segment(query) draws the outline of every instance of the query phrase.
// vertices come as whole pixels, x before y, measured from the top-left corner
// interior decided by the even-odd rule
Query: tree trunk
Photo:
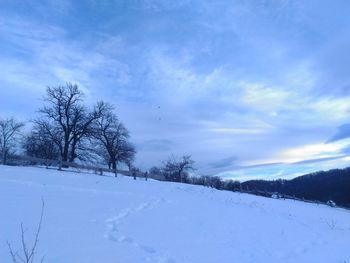
[[[67,162],[68,160],[68,147],[64,146],[64,148],[62,154],[62,160],[63,162]]]
[[[7,161],[7,154],[5,149],[3,152],[3,158],[2,162],[3,160],[3,165],[6,165]]]
[[[2,164],[5,165],[6,165],[7,157],[7,151],[6,147],[7,148],[5,140],[5,138],[3,138],[4,142],[2,144],[2,155],[3,153],[2,160]]]
[[[76,150],[77,145],[78,141],[78,140],[75,136],[71,144],[71,149],[69,158],[69,162],[74,162],[75,158],[77,157]]]
[[[68,160],[68,154],[69,150],[68,148],[68,144],[67,142],[64,146],[63,151],[61,155],[62,158],[61,159],[62,162],[67,162]],[[67,165],[62,165],[62,167],[67,168]]]
[[[75,158],[77,157],[75,149],[75,147],[73,144],[72,147],[69,158],[69,162],[74,162]]]

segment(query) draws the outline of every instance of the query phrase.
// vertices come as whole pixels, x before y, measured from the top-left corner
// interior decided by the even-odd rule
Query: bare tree
[[[164,166],[163,170],[165,175],[169,181],[170,180],[180,182],[184,182],[188,175],[188,173],[195,170],[194,166],[194,162],[189,155],[185,155],[180,158],[174,157],[176,156],[170,156],[164,163],[163,161]]]
[[[103,155],[108,163],[110,168],[116,169],[119,162],[123,162],[128,165],[131,165],[135,155],[135,149],[133,145],[128,141],[130,136],[129,132],[126,128],[118,119],[116,115],[113,111],[113,106],[107,103],[101,102],[102,113],[96,121],[96,125],[94,128],[94,136],[100,144]]]
[[[149,173],[150,175],[161,176],[163,175],[163,172],[161,168],[156,166],[154,166],[149,169]]]
[[[42,204],[40,217],[36,232],[35,233],[35,237],[32,245],[29,248],[25,235],[25,230],[22,222],[21,225],[21,244],[22,246],[21,251],[14,251],[10,243],[7,240],[7,243],[12,260],[13,263],[32,263],[34,262],[37,251],[37,246],[39,241],[39,237],[41,229],[44,212],[45,204],[44,200],[42,200]],[[44,257],[42,257],[39,262],[43,262],[44,261]]]
[[[5,119],[0,119],[0,149],[2,156],[2,163],[6,165],[8,155],[15,146],[16,143],[18,139],[18,136],[21,130],[24,126],[24,123],[18,121],[13,118],[9,118]]]
[[[22,146],[24,148],[25,152],[28,156],[39,158],[47,159],[56,160],[59,158],[59,154],[60,154],[57,146],[52,139],[42,127],[37,125],[34,125],[34,127],[31,132],[27,135],[25,137],[23,141]]]
[[[67,83],[66,86],[48,87],[47,90],[47,94],[44,100],[46,104],[43,108],[38,111],[41,113],[41,118],[35,120],[35,124],[45,131],[46,133],[57,146],[60,152],[62,161],[68,161],[73,162],[77,156],[77,149],[83,138],[86,138],[91,132],[91,124],[100,116],[103,104],[98,103],[96,107],[90,112],[83,104],[84,94],[79,89],[76,84]]]
[[[136,152],[136,150],[133,144],[128,141],[127,141],[123,143],[122,143],[119,148],[120,149],[119,152],[117,160],[119,162],[125,163],[129,168],[129,171],[133,165]]]

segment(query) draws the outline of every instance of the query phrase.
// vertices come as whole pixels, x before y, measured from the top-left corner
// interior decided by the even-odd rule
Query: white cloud
[[[248,105],[259,110],[265,111],[268,113],[274,113],[279,111],[284,108],[288,108],[289,106],[288,101],[294,96],[295,96],[292,92],[284,90],[279,88],[273,87],[267,87],[263,85],[255,83],[249,83],[243,82],[239,85],[244,89],[245,93],[243,97],[243,101]]]
[[[344,146],[344,144],[339,143],[327,144],[321,143],[319,144],[311,144],[285,150],[279,155],[279,161],[284,162],[298,162],[300,161],[320,158],[332,157],[341,155],[340,151]]]

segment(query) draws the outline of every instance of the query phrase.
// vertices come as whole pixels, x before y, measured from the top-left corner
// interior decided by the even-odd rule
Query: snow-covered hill
[[[302,262],[350,263],[350,211],[288,200],[277,200],[243,194],[214,190],[199,186],[162,182],[137,180],[127,177],[109,178],[84,173],[62,172],[42,168],[12,167],[0,166],[0,262],[11,262],[6,243],[7,239],[15,247],[20,248],[20,223],[23,222],[28,229],[27,235],[32,234],[39,219],[42,196],[45,201],[45,211],[38,251],[38,255],[45,255],[45,263],[112,263],[119,262],[126,263],[149,262],[187,263]]]

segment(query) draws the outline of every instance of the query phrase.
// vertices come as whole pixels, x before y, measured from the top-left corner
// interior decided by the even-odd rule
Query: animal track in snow
[[[157,251],[152,247],[140,244],[133,239],[132,237],[126,236],[119,232],[119,227],[127,218],[144,210],[152,208],[161,202],[166,202],[166,200],[162,198],[163,199],[158,199],[148,202],[142,203],[134,208],[122,210],[119,214],[113,217],[106,220],[107,225],[105,235],[104,235],[108,240],[116,242],[123,243],[130,245],[142,251],[146,254],[145,260],[146,262],[169,263],[175,263],[175,261],[166,256],[162,254],[157,253]]]

